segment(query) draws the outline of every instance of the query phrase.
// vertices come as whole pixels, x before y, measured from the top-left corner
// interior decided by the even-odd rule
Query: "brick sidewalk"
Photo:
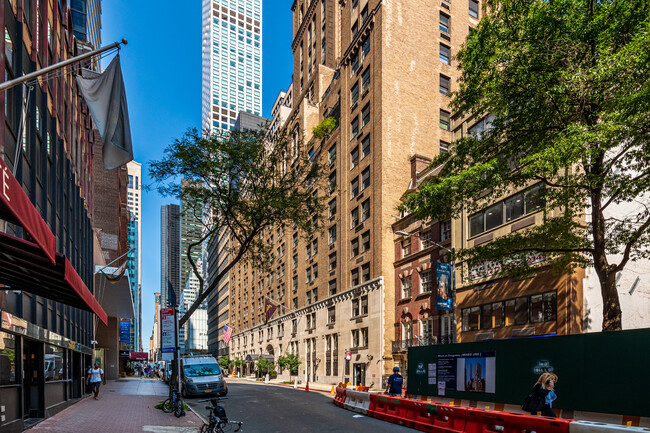
[[[52,432],[87,433],[112,432],[194,433],[199,431],[202,422],[192,411],[188,409],[185,417],[177,418],[172,414],[166,414],[154,407],[168,396],[168,387],[159,381],[136,378],[129,378],[110,382],[105,386],[100,387],[99,402],[90,397],[86,398],[30,429],[28,433]]]

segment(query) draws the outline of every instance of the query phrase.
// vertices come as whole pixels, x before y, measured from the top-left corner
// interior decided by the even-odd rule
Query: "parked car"
[[[216,394],[220,396],[225,396],[228,391],[224,376],[215,358],[210,356],[198,356],[194,357],[187,357],[181,358],[182,385],[181,390],[184,397],[196,395]]]
[[[165,363],[165,367],[163,371],[163,380],[167,383],[169,383],[172,373],[172,362],[170,361]]]

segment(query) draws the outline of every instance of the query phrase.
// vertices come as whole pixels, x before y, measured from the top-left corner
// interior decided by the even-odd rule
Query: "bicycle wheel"
[[[201,428],[200,433],[214,433],[214,426],[210,426],[209,424],[203,424],[203,425]]]
[[[176,417],[181,417],[184,413],[183,406],[183,402],[181,398],[179,397],[177,397],[176,402],[174,409],[174,413]]]
[[[170,413],[174,410],[174,406],[172,400],[168,398],[168,399],[163,402],[162,405],[162,409],[164,413]]]

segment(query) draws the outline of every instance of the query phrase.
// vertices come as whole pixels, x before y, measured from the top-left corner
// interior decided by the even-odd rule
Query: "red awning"
[[[13,290],[20,290],[91,312],[97,315],[103,323],[107,325],[107,315],[90,291],[67,258],[60,254],[56,254],[54,265],[43,255],[41,249],[35,244],[4,233],[0,233],[0,284],[4,284]]]
[[[22,226],[41,249],[53,265],[56,261],[55,256],[55,237],[48,226],[29,199],[3,160],[0,156],[0,218]]]
[[[135,361],[148,361],[148,352],[130,352],[130,360]]]

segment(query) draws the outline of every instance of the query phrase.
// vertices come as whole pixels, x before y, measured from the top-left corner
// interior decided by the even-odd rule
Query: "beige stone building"
[[[342,380],[381,387],[395,364],[391,347],[395,337],[395,247],[391,228],[399,201],[410,182],[410,158],[417,154],[434,156],[445,150],[452,138],[448,93],[454,89],[457,73],[453,57],[480,16],[479,2],[463,0],[295,0],[293,6],[293,105],[284,128],[301,134],[315,156],[329,166],[329,189],[318,193],[327,195],[329,205],[322,236],[305,240],[289,226],[265,234],[277,253],[274,274],[260,274],[253,264],[242,263],[230,272],[230,320],[235,332],[230,349],[230,359],[256,359],[261,355],[271,355],[276,362],[278,355],[292,350],[303,360],[298,372],[301,379],[333,384]],[[316,140],[311,129],[326,117],[335,117],[338,126],[326,139]],[[270,324],[263,324],[264,298],[275,299],[285,307]],[[336,318],[330,323],[331,309]]]

